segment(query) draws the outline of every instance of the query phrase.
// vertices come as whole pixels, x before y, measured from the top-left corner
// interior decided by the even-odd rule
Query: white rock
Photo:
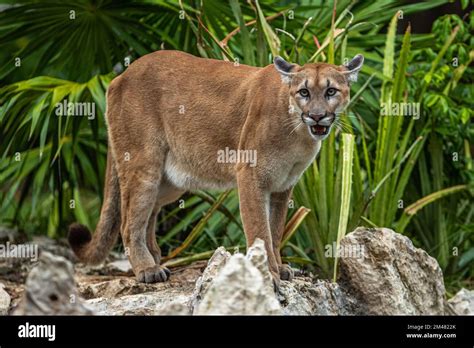
[[[202,300],[194,314],[203,315],[273,315],[282,313],[281,307],[272,289],[268,287],[260,271],[242,254],[235,254],[230,258],[214,280]]]
[[[54,255],[47,252],[42,252],[38,264],[32,269],[28,275],[25,286],[25,292],[21,301],[18,307],[15,311],[14,315],[76,315],[93,314],[84,304],[82,299],[78,293],[75,284],[73,267],[71,263],[63,257]]]
[[[4,284],[2,283],[0,283],[0,316],[2,316],[7,315],[10,307],[11,300],[10,296],[4,289]]]
[[[318,280],[314,283],[308,278],[295,277],[292,282],[282,281],[280,285],[280,300],[282,304],[284,314],[289,315],[348,315],[352,314],[353,299],[341,289],[338,284],[325,280]]]
[[[189,295],[184,295],[170,296],[165,292],[160,293],[156,292],[152,293],[146,293],[133,295],[129,295],[115,298],[97,298],[86,301],[89,308],[93,310],[96,315],[178,315],[190,315],[191,311],[187,304],[189,300]]]
[[[76,274],[80,293],[76,290],[71,264],[63,258],[44,253],[40,259],[39,265],[30,272],[26,284],[25,295],[14,314],[87,314],[92,313],[102,315],[187,315],[192,313],[200,315],[267,315],[271,314],[300,315],[350,315],[445,314],[447,309],[457,314],[473,314],[473,291],[462,290],[445,305],[443,277],[437,262],[421,249],[415,248],[409,239],[388,229],[359,228],[341,241],[343,251],[353,248],[361,255],[343,255],[339,260],[339,277],[337,283],[326,280],[314,280],[308,277],[296,276],[292,282],[281,281],[278,296],[273,289],[273,283],[263,242],[259,239],[249,248],[246,256],[239,254],[232,255],[222,247],[217,249],[201,275],[202,264],[174,270],[169,282],[148,284],[136,282],[135,277],[81,273]],[[0,286],[0,313],[11,305]],[[112,267],[125,270],[128,266],[123,262]],[[80,295],[88,300],[83,302]],[[75,300],[71,303],[71,294]]]
[[[254,243],[247,251],[246,258],[259,270],[263,277],[265,285],[271,289],[275,288],[274,287],[273,282],[272,275],[269,269],[268,263],[268,259],[264,243],[264,241],[258,238],[254,242]]]
[[[442,272],[436,260],[428,255],[425,251],[414,247],[410,239],[387,228],[368,229],[360,227],[345,237],[341,242],[342,251],[361,251],[360,255],[347,255],[339,260],[340,266],[338,283],[349,294],[357,300],[357,307],[354,314],[377,315],[444,315],[445,290]]]
[[[128,259],[124,259],[122,260],[118,260],[108,263],[107,266],[113,270],[117,270],[117,271],[125,273],[132,272],[132,267]]]
[[[200,276],[196,282],[193,294],[190,300],[190,307],[196,311],[203,297],[206,293],[213,280],[222,269],[230,258],[231,254],[222,246],[215,250],[214,254],[209,260],[207,266],[204,271],[201,277]]]
[[[474,291],[463,288],[453,297],[448,301],[449,307],[455,314],[460,315],[474,315]]]

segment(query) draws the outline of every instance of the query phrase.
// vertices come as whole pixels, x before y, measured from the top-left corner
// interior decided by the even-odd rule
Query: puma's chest
[[[280,158],[275,158],[274,163],[274,168],[278,168],[273,173],[271,183],[271,192],[282,192],[296,185],[301,176],[308,167],[316,158],[321,146],[320,141],[310,148],[300,148],[288,149],[288,152]]]

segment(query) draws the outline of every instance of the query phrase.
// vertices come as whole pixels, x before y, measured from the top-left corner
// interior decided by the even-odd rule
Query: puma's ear
[[[359,54],[346,64],[344,65],[346,69],[347,70],[342,73],[347,74],[348,74],[348,81],[352,82],[356,82],[357,80],[358,74],[363,65],[364,59],[363,55]]]
[[[281,77],[284,82],[289,84],[291,81],[292,76],[296,73],[294,71],[297,66],[297,65],[289,63],[279,56],[274,57],[274,65],[276,70],[280,73]]]

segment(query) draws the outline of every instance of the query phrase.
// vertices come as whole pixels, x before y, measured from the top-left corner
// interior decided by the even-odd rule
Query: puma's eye
[[[306,89],[302,89],[298,91],[298,92],[301,96],[306,98],[309,97],[310,94],[308,90]]]
[[[328,88],[326,92],[326,96],[329,97],[334,96],[337,92],[338,90],[335,88]]]

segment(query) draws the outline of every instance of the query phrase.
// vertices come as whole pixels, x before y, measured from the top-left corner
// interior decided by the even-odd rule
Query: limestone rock
[[[442,272],[436,260],[428,255],[425,251],[414,247],[410,239],[387,228],[368,229],[364,228],[359,228],[347,235],[341,242],[342,250],[359,250],[360,254],[356,257],[341,257],[339,261],[340,266],[338,282],[348,296],[353,296],[357,302],[357,307],[354,314],[381,315],[441,315],[445,313],[444,302],[445,291]]]
[[[128,259],[120,259],[122,260],[117,260],[109,263],[108,266],[108,267],[117,272],[134,274],[130,263]]]
[[[191,307],[189,307],[189,300],[192,294],[196,280],[201,273],[201,267],[188,266],[180,269],[173,269],[170,280],[166,282],[148,284],[137,282],[135,277],[117,276],[112,276],[106,277],[102,276],[82,274],[77,276],[77,281],[79,284],[79,290],[81,294],[86,300],[87,305],[98,315],[187,315],[191,314]]]
[[[310,278],[295,277],[292,282],[282,281],[280,285],[280,301],[283,308],[283,314],[288,315],[351,315],[354,300],[346,295],[337,283],[333,283],[325,280],[317,280],[314,284]]]
[[[204,271],[201,277],[200,276],[196,282],[193,294],[190,300],[190,306],[196,311],[203,297],[206,293],[210,286],[212,282],[217,275],[222,269],[230,258],[231,254],[223,247],[218,247],[215,251],[213,255],[209,260],[207,266]]]
[[[177,301],[176,300],[169,304],[161,308],[161,309],[158,314],[159,315],[191,315],[192,313],[192,309],[187,305],[188,299],[188,297],[187,297],[183,299],[183,302]]]
[[[154,292],[152,293],[144,293],[140,294],[123,296],[116,298],[98,298],[87,300],[88,307],[92,309],[96,315],[183,315],[187,315],[191,314],[191,310],[187,305],[189,298],[189,294],[181,294],[177,292],[173,293],[169,292]]]
[[[0,315],[11,309],[17,314],[67,314],[132,315],[211,315],[272,315],[276,314],[293,315],[392,315],[473,314],[473,291],[463,290],[445,304],[442,272],[437,262],[421,249],[415,248],[409,239],[388,229],[359,228],[341,240],[342,255],[339,259],[338,283],[299,275],[290,282],[281,281],[279,293],[275,294],[267,257],[263,242],[257,239],[244,255],[239,253],[232,255],[222,247],[218,248],[208,262],[199,261],[187,266],[173,268],[169,282],[150,284],[138,283],[130,271],[128,262],[122,256],[113,258],[93,271],[89,266],[76,265],[75,279],[71,263],[62,257],[49,254],[44,250],[50,250],[60,254],[68,254],[63,250],[49,243],[42,243],[40,261],[36,264],[28,262],[26,270],[33,267],[24,286],[12,287],[18,281],[10,274],[12,270],[18,271],[9,264],[5,266],[8,272],[0,276],[10,296],[0,287]]]
[[[225,265],[213,281],[194,314],[203,315],[268,315],[281,314],[281,307],[272,289],[268,287],[262,274],[252,263],[251,261],[241,254],[235,254],[227,261]]]
[[[47,252],[51,254],[60,256],[72,262],[76,261],[76,257],[68,244],[65,240],[58,240],[60,241],[53,240],[45,236],[34,236],[31,243],[39,248],[41,254]]]
[[[7,315],[10,307],[11,300],[10,295],[4,290],[4,286],[1,282],[0,284],[0,316],[2,316]]]
[[[273,281],[271,273],[269,269],[267,253],[265,248],[264,241],[258,238],[257,238],[254,243],[247,251],[246,257],[260,272],[262,274],[265,286],[270,287],[268,288],[273,289]]]
[[[453,297],[448,301],[448,306],[449,304],[450,309],[453,314],[460,315],[474,315],[474,291],[463,288]]]
[[[25,286],[25,292],[21,301],[14,314],[19,315],[83,315],[92,313],[84,304],[77,291],[73,275],[74,273],[72,264],[63,257],[53,255],[47,252],[42,252],[40,258],[39,263],[32,269],[27,278]]]
[[[101,297],[104,298],[114,298],[123,296],[134,295],[157,290],[154,284],[139,283],[132,277],[115,277],[96,282],[93,277],[91,281],[89,276],[87,280],[84,278],[80,278],[79,285],[79,291],[84,299],[92,299]]]

